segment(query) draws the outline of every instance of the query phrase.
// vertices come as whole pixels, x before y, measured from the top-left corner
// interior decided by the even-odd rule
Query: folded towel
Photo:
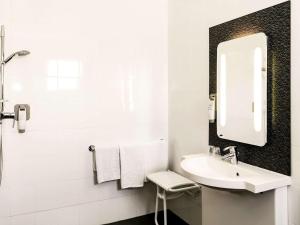
[[[120,163],[119,146],[113,146],[111,147],[100,147],[96,149],[97,172],[97,175],[98,183],[120,179]]]
[[[144,185],[145,175],[145,169],[144,150],[142,146],[140,145],[135,145],[133,146],[120,146],[120,151],[121,173],[121,187],[122,189],[126,188],[130,188],[141,187]]]

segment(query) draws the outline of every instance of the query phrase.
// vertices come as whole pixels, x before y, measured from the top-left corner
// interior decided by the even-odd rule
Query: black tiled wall
[[[210,56],[209,61],[210,76],[209,81],[209,93],[216,93],[217,63],[217,45],[221,42],[251,34],[260,32],[264,32],[268,37],[268,52],[267,107],[268,127],[267,144],[262,147],[255,146],[236,142],[218,138],[216,123],[209,124],[209,144],[223,148],[230,145],[237,145],[239,150],[239,159],[243,162],[284,174],[290,175],[291,171],[290,160],[291,162],[291,142],[290,119],[290,1],[288,1],[227,22],[210,28],[209,31],[209,52]]]

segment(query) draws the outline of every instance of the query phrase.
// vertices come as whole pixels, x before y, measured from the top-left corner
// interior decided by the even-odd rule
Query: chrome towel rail
[[[93,172],[94,184],[98,184],[97,172],[97,168],[96,155],[96,149],[94,145],[90,145],[88,148],[89,151],[92,152],[93,169]]]

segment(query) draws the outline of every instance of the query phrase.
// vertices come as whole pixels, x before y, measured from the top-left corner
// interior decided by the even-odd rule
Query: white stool
[[[196,183],[174,172],[170,171],[161,171],[163,172],[152,173],[154,174],[147,175],[147,179],[156,184],[157,188],[156,202],[155,211],[155,225],[159,225],[157,219],[158,209],[159,199],[163,199],[164,221],[164,225],[167,225],[167,205],[166,201],[172,199],[174,199],[180,197],[184,194],[184,191],[191,190],[191,189],[200,188],[200,186]],[[167,192],[173,193],[171,194],[173,195],[167,196]]]

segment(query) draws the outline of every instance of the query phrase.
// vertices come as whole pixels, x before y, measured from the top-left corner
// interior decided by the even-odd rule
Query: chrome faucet
[[[232,164],[237,165],[238,163],[238,157],[237,146],[229,146],[225,148],[224,147],[223,152],[226,154],[222,156],[222,160],[230,162]]]

